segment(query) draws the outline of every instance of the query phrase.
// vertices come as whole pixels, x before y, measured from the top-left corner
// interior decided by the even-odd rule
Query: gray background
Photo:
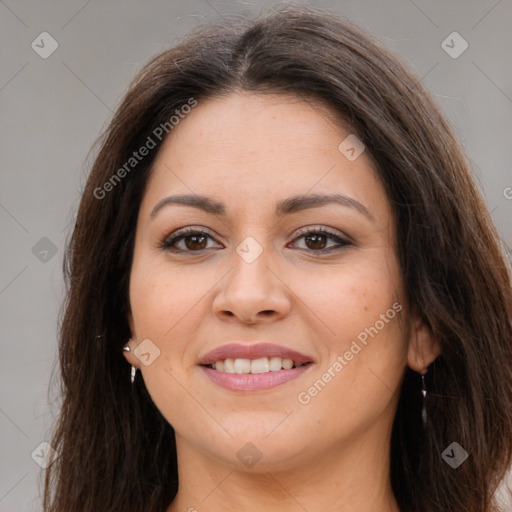
[[[4,243],[0,258],[0,309],[1,313],[0,402],[0,512],[41,510],[38,482],[42,471],[33,459],[43,460],[40,443],[49,440],[49,428],[59,403],[49,406],[48,385],[56,356],[58,312],[63,295],[61,268],[64,247],[93,154],[88,151],[110,117],[133,75],[152,54],[175,42],[200,23],[223,15],[257,13],[279,2],[193,0],[179,1],[122,2],[117,0],[30,1],[0,0],[0,91],[1,132],[0,225]],[[444,0],[326,1],[303,2],[349,18],[384,42],[410,65],[432,92],[451,121],[472,162],[509,257],[512,244],[512,175],[510,168],[512,157],[512,59],[512,0]],[[440,45],[455,30],[470,44],[467,50],[455,60]],[[39,34],[46,31],[59,43],[56,51],[45,60],[31,48],[32,40],[41,45]]]

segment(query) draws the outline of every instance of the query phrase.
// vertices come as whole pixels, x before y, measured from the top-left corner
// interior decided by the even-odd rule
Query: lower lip
[[[200,366],[206,375],[217,385],[231,391],[242,392],[253,392],[273,388],[290,381],[298,377],[309,369],[312,365],[311,363],[287,370],[282,370],[257,374],[243,374],[229,373],[218,371],[208,367]]]

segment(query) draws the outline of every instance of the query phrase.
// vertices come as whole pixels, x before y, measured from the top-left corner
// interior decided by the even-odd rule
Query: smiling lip
[[[296,378],[310,369],[314,362],[312,358],[291,349],[278,345],[267,343],[247,344],[232,343],[224,345],[209,352],[201,358],[198,364],[211,381],[227,390],[241,392],[255,392],[272,388],[278,386]],[[289,359],[302,366],[257,374],[245,374],[229,373],[213,369],[207,366],[228,359],[257,359],[264,357],[280,357],[284,359]]]
[[[303,373],[309,370],[313,365],[311,364],[305,364],[305,365],[287,370],[256,374],[243,374],[229,373],[218,371],[206,366],[200,367],[210,379],[214,383],[230,391],[245,392],[256,392],[272,388],[285,383],[298,377]]]
[[[267,343],[248,344],[230,343],[217,348],[209,352],[201,358],[198,364],[203,366],[213,364],[218,361],[222,361],[226,359],[256,359],[264,357],[280,357],[284,359],[290,359],[295,363],[305,363],[314,362],[312,358],[291,349],[281,346],[275,344]]]

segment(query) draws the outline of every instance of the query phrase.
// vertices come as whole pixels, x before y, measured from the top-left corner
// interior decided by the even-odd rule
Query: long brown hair
[[[121,351],[130,334],[126,316],[129,309],[128,287],[138,209],[153,162],[162,141],[126,173],[118,173],[153,132],[188,102],[238,90],[282,93],[315,99],[328,105],[366,145],[396,215],[399,259],[410,306],[416,310],[441,345],[441,354],[427,373],[428,430],[422,434],[420,379],[412,370],[405,373],[390,446],[392,487],[402,511],[485,512],[496,510],[492,495],[512,459],[512,298],[510,273],[493,223],[450,127],[423,86],[394,56],[350,23],[304,8],[287,8],[255,21],[213,24],[202,27],[177,46],[154,57],[135,78],[100,142],[101,146],[86,184],[64,264],[68,290],[60,331],[61,410],[52,442],[59,455],[46,473],[44,507],[49,512],[162,512],[174,498],[178,484],[174,432],[152,402],[140,374],[131,387],[128,366]],[[455,441],[469,453],[468,459],[455,470],[442,459],[442,452]]]

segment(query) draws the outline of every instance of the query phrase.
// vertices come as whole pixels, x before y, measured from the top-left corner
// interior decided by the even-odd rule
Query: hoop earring
[[[131,373],[130,380],[132,385],[133,385],[135,378],[137,370],[137,367],[131,365]],[[127,352],[131,352],[131,350],[129,346],[125,345],[123,348],[123,351]],[[132,339],[128,340],[131,341],[131,340]]]
[[[426,430],[427,426],[427,420],[426,401],[427,391],[426,387],[425,378],[425,374],[421,374],[422,384],[422,388],[421,392],[422,396],[422,409],[421,414],[423,425],[424,430]]]

